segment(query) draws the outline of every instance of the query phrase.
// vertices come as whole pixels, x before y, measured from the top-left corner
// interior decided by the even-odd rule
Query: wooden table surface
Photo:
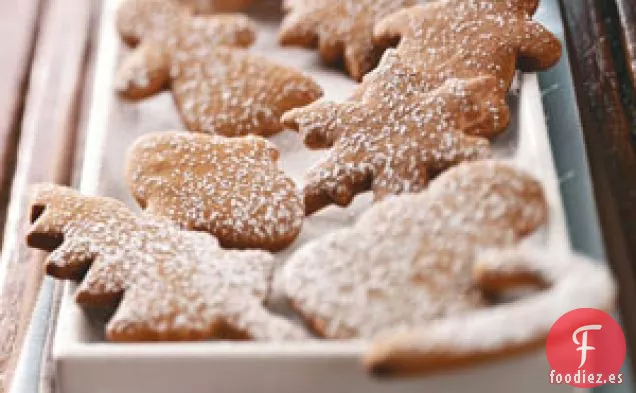
[[[619,282],[621,314],[628,342],[628,352],[636,357],[636,125],[636,82],[635,75],[636,59],[635,54],[636,2],[632,0],[561,0],[571,65],[593,185],[608,261],[614,269]],[[632,362],[632,374],[634,374],[636,363]]]
[[[72,185],[83,160],[74,147],[84,139],[87,110],[94,65],[94,58],[101,0],[0,0],[0,68],[3,76],[0,80],[0,224],[2,247],[0,262],[0,393],[7,391],[42,277],[42,253],[26,249],[22,236],[27,224],[25,192],[30,183],[46,181]],[[635,0],[560,0],[581,121],[608,260],[617,274],[620,286],[621,313],[628,340],[629,353],[636,354],[636,149],[636,5]]]

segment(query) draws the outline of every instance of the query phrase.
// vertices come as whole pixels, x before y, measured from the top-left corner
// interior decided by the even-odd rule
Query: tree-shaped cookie
[[[387,329],[397,330],[419,326],[435,319],[484,306],[485,300],[473,279],[473,265],[478,252],[487,249],[511,246],[545,222],[547,214],[547,207],[540,184],[524,173],[508,165],[487,160],[473,163],[465,163],[449,170],[432,182],[428,190],[423,193],[394,197],[375,205],[361,217],[354,227],[331,233],[308,244],[295,253],[284,267],[283,278],[285,291],[292,304],[318,335],[330,338],[370,338]]]
[[[401,10],[387,17],[375,26],[374,41],[379,47],[387,47],[398,41],[397,52],[399,56],[417,66],[420,71],[430,76],[430,88],[435,88],[449,78],[471,78],[481,75],[494,76],[497,81],[497,88],[503,92],[509,89],[516,67],[528,72],[544,70],[556,63],[561,56],[561,44],[553,34],[531,19],[539,0],[437,0]]]
[[[127,177],[130,188],[135,198],[148,213],[167,218],[187,229],[206,231],[214,235],[224,247],[279,250],[290,244],[300,231],[304,214],[302,197],[291,179],[277,167],[278,151],[274,145],[265,139],[254,136],[235,138],[184,132],[167,132],[147,135],[137,140],[128,153]]]
[[[487,157],[490,153],[488,140],[480,136],[490,136],[503,129],[508,121],[508,111],[504,99],[496,92],[494,79],[482,77],[466,80],[449,79],[439,88],[429,92],[423,91],[420,87],[426,77],[402,62],[389,52],[378,72],[387,74],[383,83],[371,86],[360,102],[351,100],[343,103],[317,102],[306,107],[293,110],[282,116],[286,126],[300,131],[306,144],[312,148],[331,148],[328,157],[307,174],[304,192],[306,213],[310,214],[331,203],[346,207],[356,194],[371,189],[377,200],[388,194],[423,191],[431,177],[449,167],[462,161]]]
[[[306,333],[300,328],[268,312],[262,304],[269,291],[274,260],[271,255],[263,251],[230,251],[220,248],[215,238],[205,233],[183,231],[168,221],[146,215],[136,216],[120,202],[109,198],[83,196],[71,189],[53,185],[40,185],[34,189],[32,203],[32,225],[26,239],[30,246],[52,252],[46,262],[47,273],[57,278],[81,280],[75,296],[78,302],[88,306],[110,305],[121,301],[106,330],[107,339],[118,341],[189,340],[227,338],[277,339],[295,339],[305,337]]]
[[[376,337],[364,360],[367,369],[375,375],[392,377],[419,374],[427,374],[494,360],[543,346],[550,329],[559,318],[570,311],[582,308],[593,308],[609,312],[614,309],[617,295],[617,286],[608,268],[583,256],[525,246],[517,248],[481,254],[474,267],[473,274],[476,285],[492,294],[500,294],[505,291],[522,287],[534,286],[538,292],[515,301],[455,315],[419,325],[405,331],[387,331]]]
[[[134,0],[123,5],[118,18],[119,30],[126,41],[133,44],[139,42],[138,46],[124,59],[116,76],[116,89],[121,96],[130,99],[143,99],[167,88],[171,90],[182,119],[189,130],[231,136],[250,134],[268,135],[281,131],[280,116],[287,110],[310,103],[322,95],[322,90],[311,78],[292,68],[276,64],[260,56],[251,54],[239,48],[249,46],[254,39],[253,27],[245,16],[230,14],[203,16],[192,16],[188,9],[178,4],[163,0]]]
[[[383,49],[373,44],[373,29],[375,24],[384,17],[402,8],[416,4],[416,0],[288,0],[284,2],[288,14],[282,24],[279,40],[284,45],[297,45],[307,47],[318,47],[324,60],[333,63],[344,58],[344,64],[348,72],[354,79],[359,80],[377,64]]]

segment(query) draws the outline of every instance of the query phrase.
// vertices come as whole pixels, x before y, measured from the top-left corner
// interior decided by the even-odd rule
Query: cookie
[[[255,0],[181,0],[181,2],[194,8],[197,13],[227,12],[241,11],[249,7]]]
[[[388,47],[400,41],[396,49],[399,56],[417,66],[420,72],[429,75],[429,90],[437,87],[449,78],[471,78],[482,75],[496,77],[498,89],[503,93],[509,89],[517,67],[526,72],[545,70],[557,62],[561,54],[561,44],[553,34],[531,18],[538,4],[538,0],[437,0],[398,11],[379,22],[374,28],[374,42],[381,47]]]
[[[51,252],[46,261],[46,270],[49,275],[62,279],[82,280],[76,292],[76,301],[87,306],[107,306],[120,303],[106,328],[106,338],[113,341],[195,340],[210,339],[297,339],[306,337],[306,331],[264,309],[263,302],[270,290],[270,281],[275,262],[269,253],[262,251],[231,251],[220,248],[215,238],[205,233],[183,231],[167,220],[146,215],[136,216],[121,202],[108,198],[83,196],[71,189],[54,185],[40,185],[34,188],[31,206],[33,223],[27,234],[27,241],[30,246]]]
[[[540,291],[512,302],[452,316],[423,324],[405,332],[386,332],[377,337],[365,355],[364,362],[368,370],[375,375],[392,377],[410,375],[422,375],[497,359],[543,346],[551,326],[564,314],[577,308],[594,308],[609,312],[614,308],[617,292],[615,281],[607,268],[581,255],[560,254],[536,248],[523,247],[501,251],[492,251],[480,256],[473,269],[475,280],[481,288],[497,292],[523,285],[534,284]]]
[[[125,43],[130,46],[137,46],[144,38],[151,39],[153,35],[159,40],[163,38],[161,34],[171,34],[170,30],[180,22],[188,19],[194,16],[193,10],[189,7],[185,7],[176,0],[126,0],[118,7],[116,15],[116,27],[120,36]],[[254,29],[250,26],[244,31],[252,36],[246,44],[249,46],[254,40]]]
[[[376,22],[402,8],[416,4],[416,0],[287,0],[284,4],[288,13],[283,22],[279,36],[279,41],[284,45],[294,45],[308,47],[318,47],[322,58],[329,63],[334,63],[343,59],[346,70],[353,79],[360,80],[369,71],[375,67],[382,53],[382,49],[373,44],[373,29]]]
[[[124,42],[130,46],[137,46],[144,38],[160,40],[173,35],[175,27],[178,23],[193,24],[199,24],[202,29],[210,29],[210,34],[206,38],[209,44],[222,44],[236,46],[248,46],[252,44],[255,38],[254,27],[248,18],[240,14],[220,15],[199,15],[197,11],[208,11],[219,6],[226,11],[230,11],[232,7],[227,3],[237,3],[234,8],[241,9],[239,2],[247,3],[249,0],[218,2],[207,0],[127,0],[117,9],[116,20],[116,27]],[[227,29],[223,30],[223,20]],[[219,29],[215,33],[214,29]]]
[[[140,40],[139,44],[123,61],[117,73],[115,87],[121,97],[132,100],[139,100],[153,95],[167,88],[171,90],[182,119],[188,130],[232,136],[255,134],[267,136],[281,131],[280,117],[287,110],[309,104],[322,95],[322,90],[311,78],[292,68],[276,64],[260,56],[252,54],[240,49],[251,45],[254,39],[253,26],[245,16],[229,14],[205,16],[192,16],[180,5],[159,0],[136,0],[131,3],[125,3],[120,13],[119,24],[119,29],[126,41],[133,42]],[[158,3],[161,7],[162,12],[156,12]]]
[[[186,229],[210,232],[217,238],[223,247],[238,248],[257,248],[275,251],[285,248],[294,240],[300,231],[304,214],[302,197],[294,182],[277,167],[278,151],[272,143],[260,137],[225,138],[221,136],[182,132],[166,132],[146,135],[138,139],[129,151],[127,163],[127,177],[129,186],[135,198],[147,213],[167,218]]]
[[[362,338],[369,339],[386,330],[402,330],[416,327],[442,317],[471,311],[486,305],[485,298],[473,279],[473,266],[480,250],[512,246],[546,221],[547,207],[540,184],[526,174],[506,164],[487,160],[473,163],[465,163],[450,169],[432,182],[428,190],[422,193],[397,196],[376,204],[361,217],[354,227],[334,232],[307,244],[293,255],[284,267],[282,280],[284,291],[291,303],[318,335],[336,339]]]
[[[430,92],[422,92],[418,86],[424,76],[389,54],[394,61],[384,63],[382,68],[395,77],[387,78],[382,85],[377,84],[363,100],[335,103],[319,101],[306,107],[293,110],[282,116],[285,125],[300,132],[306,145],[312,148],[331,148],[328,157],[308,172],[304,189],[306,214],[310,214],[332,203],[346,207],[356,194],[371,189],[377,201],[386,195],[422,191],[432,176],[449,167],[460,162],[488,157],[490,153],[489,141],[481,136],[491,136],[504,129],[509,117],[505,100],[494,91],[494,78],[479,77],[468,80],[449,79],[439,88]]]

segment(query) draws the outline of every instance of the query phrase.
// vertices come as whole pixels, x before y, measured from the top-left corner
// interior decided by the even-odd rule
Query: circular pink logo
[[[547,358],[552,370],[550,376],[550,383],[568,384],[574,387],[588,388],[600,386],[609,383],[622,383],[622,376],[620,370],[625,360],[626,354],[626,343],[623,331],[617,322],[608,313],[595,309],[584,308],[571,311],[559,318],[552,327],[547,337],[546,350]]]

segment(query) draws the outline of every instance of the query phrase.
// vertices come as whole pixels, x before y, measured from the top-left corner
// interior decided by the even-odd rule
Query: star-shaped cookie
[[[193,16],[181,5],[160,0],[135,0],[131,3],[124,3],[119,19],[119,29],[126,42],[140,43],[123,61],[116,75],[116,90],[123,97],[135,100],[146,98],[167,88],[171,90],[182,119],[189,130],[231,136],[254,134],[268,136],[281,130],[280,117],[287,110],[308,104],[322,95],[322,90],[311,78],[292,68],[274,63],[261,56],[251,54],[241,49],[250,45],[254,39],[253,26],[245,16],[233,14],[202,16]]]
[[[423,191],[432,176],[461,161],[484,158],[490,155],[489,141],[481,136],[491,136],[504,129],[508,122],[508,110],[504,99],[496,92],[494,79],[482,77],[466,80],[450,79],[437,89],[426,93],[421,87],[427,77],[404,63],[390,51],[378,72],[388,75],[384,82],[370,87],[360,101],[350,100],[339,104],[320,101],[306,107],[293,110],[283,116],[284,124],[299,131],[310,148],[331,148],[328,157],[307,173],[304,193],[306,214],[310,214],[332,203],[342,206],[348,205],[356,194],[371,189],[377,201],[388,194]]]
[[[26,239],[30,246],[52,252],[46,262],[47,273],[57,278],[81,280],[75,296],[79,303],[91,306],[109,305],[120,302],[106,329],[106,336],[111,341],[193,340],[231,338],[274,339],[296,339],[306,337],[304,330],[268,312],[262,304],[269,291],[274,260],[271,255],[263,251],[230,251],[220,248],[215,238],[207,234],[183,231],[168,221],[146,215],[136,216],[119,201],[108,198],[83,196],[71,189],[53,185],[40,185],[34,188],[32,203],[32,225]]]
[[[402,8],[416,4],[416,0],[287,0],[284,4],[288,13],[282,24],[279,39],[283,45],[297,45],[307,47],[318,47],[322,58],[329,63],[334,63],[344,58],[344,65],[352,78],[359,80],[376,65],[383,50],[373,44],[373,29],[376,22]]]
[[[561,44],[553,34],[531,18],[538,4],[538,0],[437,0],[397,11],[377,24],[374,30],[374,42],[381,47],[387,47],[399,42],[396,49],[399,56],[429,76],[429,89],[435,88],[450,78],[471,78],[482,75],[496,77],[498,90],[504,92],[509,89],[517,67],[526,72],[545,70],[557,62],[561,54]]]
[[[136,141],[129,151],[127,162],[127,177],[129,186],[135,198],[148,213],[167,218],[186,229],[206,231],[214,235],[224,247],[239,248],[256,248],[276,251],[285,248],[294,240],[300,231],[304,214],[302,197],[293,181],[277,166],[278,150],[271,142],[256,136],[236,138],[185,132],[162,132],[143,136]]]

